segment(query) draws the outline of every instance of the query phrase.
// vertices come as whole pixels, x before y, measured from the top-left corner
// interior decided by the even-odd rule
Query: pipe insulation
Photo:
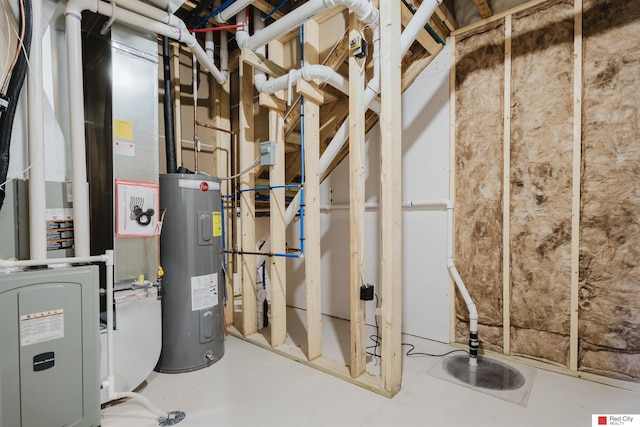
[[[272,24],[250,36],[246,28],[236,32],[236,40],[240,48],[247,48],[255,51],[259,47],[264,45],[285,33],[291,30],[325,10],[339,6],[345,6],[354,12],[359,20],[365,24],[374,27],[378,25],[379,12],[369,0],[309,0],[308,2],[297,8]]]

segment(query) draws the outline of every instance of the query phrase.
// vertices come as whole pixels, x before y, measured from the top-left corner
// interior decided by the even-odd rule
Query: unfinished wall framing
[[[532,2],[517,10],[455,34],[455,85],[455,144],[454,148],[456,263],[479,309],[481,348],[536,360],[582,375],[590,373],[631,382],[630,387],[636,389],[640,378],[640,274],[640,221],[637,214],[640,207],[640,150],[637,143],[640,133],[640,96],[630,89],[640,83],[640,57],[636,48],[640,40],[640,3],[612,0],[557,0]],[[465,342],[469,316],[460,298],[455,299],[455,340]]]

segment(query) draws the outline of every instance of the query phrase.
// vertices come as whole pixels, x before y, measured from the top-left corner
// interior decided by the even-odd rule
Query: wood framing
[[[503,121],[504,125],[503,142],[503,210],[505,217],[503,221],[503,241],[509,241],[510,233],[510,225],[509,216],[511,199],[510,198],[511,171],[510,167],[511,155],[511,54],[512,20],[510,15],[505,18],[505,39],[504,62],[504,78]],[[503,247],[503,353],[510,354],[510,295],[511,289],[510,260],[510,245],[506,244]]]
[[[427,33],[426,30],[421,30],[418,34],[416,39],[429,53],[434,54],[439,51],[439,44],[434,40],[432,36]],[[406,27],[413,17],[413,14],[406,4],[400,1],[401,7],[401,19],[402,25]]]
[[[449,41],[450,49],[450,59],[449,88],[449,109],[450,113],[449,126],[449,199],[455,203],[456,185],[456,152],[455,148],[456,136],[455,132],[456,114],[455,102],[456,62],[455,47],[456,39],[452,36]],[[449,281],[449,340],[451,343],[455,342],[455,294],[456,286],[454,281],[450,276]],[[452,221],[454,221],[453,228],[455,231],[455,215]]]
[[[350,349],[350,375],[355,378],[363,374],[366,369],[365,303],[360,298],[360,287],[364,284],[365,258],[364,233],[365,211],[365,116],[364,93],[365,82],[364,69],[365,61],[350,54],[349,61],[349,187],[350,211],[350,336],[351,340]],[[361,37],[361,30],[362,26],[352,11],[349,15],[349,39],[354,40]]]
[[[395,393],[400,389],[402,373],[401,333],[402,313],[402,144],[401,97],[397,95],[401,92],[400,21],[400,2],[393,0],[380,0],[381,94],[381,102],[380,125],[381,129],[380,188],[380,218],[381,230],[380,248],[381,290],[382,346],[381,377],[383,386],[389,393]]]
[[[590,0],[541,1],[534,1],[510,13],[458,33],[458,70],[452,72],[451,90],[457,90],[457,104],[452,100],[451,110],[457,138],[451,165],[464,170],[465,165],[490,159],[483,147],[492,146],[500,137],[478,129],[478,117],[495,128],[502,122],[502,168],[486,168],[473,179],[501,192],[501,212],[485,216],[489,221],[456,225],[458,237],[474,229],[492,235],[491,227],[502,220],[502,233],[494,247],[502,256],[500,261],[480,263],[502,273],[501,289],[490,290],[486,279],[471,292],[477,306],[486,308],[481,311],[481,338],[485,349],[499,351],[512,360],[525,361],[518,356],[538,359],[537,367],[637,390],[640,376],[636,318],[637,302],[626,297],[637,288],[638,266],[625,260],[634,259],[638,235],[630,217],[637,181],[628,166],[638,163],[637,131],[617,109],[622,104],[627,115],[638,113],[637,97],[623,88],[637,79],[637,65],[628,49],[637,39],[640,11],[638,4],[610,1],[610,15],[620,17],[614,26],[600,13],[601,3]],[[456,200],[456,205],[486,210],[497,204],[484,193],[483,203],[463,203],[471,192]],[[502,301],[502,321],[486,317],[488,302]],[[496,100],[497,89],[502,91],[503,111],[498,111],[495,101],[475,102],[481,99]],[[471,176],[470,170],[457,174],[458,196],[465,176]],[[615,73],[606,74],[611,63],[616,63]],[[492,89],[483,93],[478,81]],[[486,139],[477,145],[479,133]],[[563,76],[548,80],[548,75]],[[503,349],[493,345],[501,341]],[[481,55],[483,63],[474,62]]]
[[[484,19],[488,18],[492,16],[492,12],[487,0],[473,0],[475,5],[479,12],[480,16]]]
[[[240,92],[239,117],[239,139],[240,171],[245,170],[255,163],[256,155],[254,139],[254,105],[253,68],[242,61],[239,66]],[[241,254],[239,258],[239,269],[242,292],[242,331],[244,335],[250,335],[257,332],[256,288],[256,265],[255,254]],[[246,191],[239,194],[240,208],[240,229],[241,251],[255,252],[256,248],[255,225],[255,200],[253,191]],[[240,190],[255,188],[255,178],[252,170],[239,177]]]
[[[270,257],[271,309],[271,346],[276,347],[284,344],[286,337],[286,258],[280,256]],[[285,181],[284,120],[284,108],[270,108],[269,113],[269,139],[276,142],[276,148],[275,165],[270,167],[269,184],[274,187],[283,185]],[[282,254],[286,253],[285,200],[285,188],[275,188],[271,190],[270,217],[270,229],[271,249],[273,253]],[[275,64],[282,63],[284,54],[282,44],[278,41],[273,41],[268,45],[270,58]],[[274,95],[271,97],[285,104]],[[274,102],[276,107],[282,104]],[[283,96],[281,91],[278,96]]]
[[[573,154],[572,201],[571,224],[571,278],[570,323],[569,370],[578,371],[578,358],[579,336],[578,325],[579,303],[580,271],[580,218],[581,196],[582,132],[582,64],[583,60],[582,49],[582,0],[574,0],[574,88],[573,93],[574,99],[573,106],[574,110],[573,121],[574,129]]]
[[[304,148],[305,152],[304,159],[305,174],[304,181],[304,213],[305,217],[304,228],[304,260],[306,280],[306,292],[308,360],[314,360],[322,355],[322,342],[321,319],[322,314],[321,299],[321,256],[319,170],[319,148],[320,144],[319,135],[320,105],[313,99],[305,99],[303,104],[304,114]],[[305,61],[312,63],[319,63],[319,24],[312,19],[303,24],[304,38],[304,53]]]

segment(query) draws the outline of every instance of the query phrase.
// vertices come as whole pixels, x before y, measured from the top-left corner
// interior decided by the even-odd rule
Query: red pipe
[[[227,25],[229,26],[210,27],[206,28],[196,29],[189,30],[190,33],[198,33],[216,31],[233,29],[241,27],[244,27],[244,24],[240,23],[242,24]]]

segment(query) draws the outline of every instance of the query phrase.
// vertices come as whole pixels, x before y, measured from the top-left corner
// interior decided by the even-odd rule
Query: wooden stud
[[[270,110],[276,110],[282,112],[286,112],[286,102],[274,95],[270,95],[265,93],[259,93],[259,105],[266,108]],[[284,131],[284,124],[283,129]]]
[[[256,154],[254,143],[254,102],[253,69],[250,65],[241,62],[239,66],[240,73],[239,78],[240,82],[239,127],[239,139],[240,171],[248,168],[255,162]],[[255,255],[239,255],[239,266],[242,292],[242,331],[245,336],[257,333],[256,287],[256,264]],[[256,248],[255,227],[255,204],[254,193],[250,191],[240,193],[240,224],[239,231],[241,235],[241,249],[250,252],[255,252]],[[254,187],[254,173],[251,171],[239,177],[240,190]]]
[[[210,74],[209,81],[212,88],[213,97],[213,126],[231,131],[230,90],[230,79],[223,85],[219,85]],[[234,142],[235,135],[214,130],[213,149],[213,175],[221,177],[231,176],[231,147]],[[227,254],[225,281],[228,299],[224,312],[225,323],[229,325],[233,323],[234,306],[233,301],[233,273],[235,269],[235,255]],[[226,246],[228,248],[233,247],[232,236],[231,232],[235,214],[234,203],[224,198],[223,205],[225,212]],[[221,191],[223,195],[232,195],[231,182],[224,179],[221,183]]]
[[[283,68],[283,67],[268,59],[263,57],[260,55],[249,49],[242,49],[240,60],[251,65],[252,67],[256,69],[264,72],[270,76],[275,77],[279,77],[287,74],[287,70]]]
[[[456,149],[456,101],[455,97],[456,77],[456,54],[455,56],[456,41],[456,37],[451,37],[449,41],[450,49],[450,59],[449,92],[450,114],[449,123],[450,131],[449,182],[449,198],[456,207]],[[449,339],[450,343],[455,342],[455,289],[456,289],[454,281],[450,277],[449,282]],[[453,229],[455,233],[455,214],[453,220]],[[454,243],[455,241],[455,234],[454,235]]]
[[[276,347],[285,343],[286,337],[286,258],[277,256],[270,259],[271,307],[271,346]],[[274,108],[269,110],[269,139],[276,142],[275,165],[270,167],[269,180],[270,186],[278,186],[284,183],[285,175],[284,108]],[[271,201],[269,206],[270,212],[270,230],[271,252],[284,254],[286,250],[285,201],[285,188],[274,188],[270,194]],[[271,41],[268,46],[270,59],[276,63],[282,63],[284,56],[283,44],[277,41]],[[277,98],[283,96],[282,91],[276,95],[269,96],[271,100],[280,101],[286,107],[283,100]],[[277,107],[281,105],[276,102]]]
[[[182,166],[182,156],[181,107],[180,75],[180,44],[173,42],[171,44],[171,70],[174,102],[174,116],[175,124],[174,129],[176,148],[176,160],[177,166]]]
[[[360,300],[360,288],[364,283],[365,259],[364,233],[365,213],[365,163],[366,159],[365,148],[365,120],[364,89],[365,85],[364,58],[360,59],[350,55],[349,61],[349,166],[350,226],[350,334],[351,339],[350,356],[350,373],[353,378],[357,378],[366,371],[366,337],[365,324],[366,307],[364,301]],[[361,37],[362,26],[352,11],[349,15],[349,40]]]
[[[492,12],[487,0],[473,0],[475,5],[479,12],[480,16],[484,19],[488,18],[492,16]]]
[[[305,154],[304,158],[305,174],[304,188],[305,240],[305,255],[306,296],[307,316],[308,360],[314,360],[322,355],[321,316],[321,249],[319,187],[319,127],[320,107],[311,100],[305,99],[303,110],[304,114],[304,131],[305,139],[304,144]],[[310,20],[304,23],[304,60],[311,64],[319,62],[319,24],[314,20]]]
[[[444,47],[443,45],[438,45],[438,48],[433,55],[428,55],[421,59],[417,59],[410,64],[407,68],[403,74],[401,86],[403,92],[410,87],[412,83],[416,80],[428,65],[434,60],[437,55]]]
[[[310,101],[317,105],[320,105],[324,104],[324,93],[318,87],[315,83],[311,83],[301,79],[296,83],[296,91],[301,95],[305,97],[305,101]]]
[[[570,308],[570,329],[569,370],[578,371],[579,329],[578,331],[579,301],[579,259],[581,188],[582,115],[582,68],[583,64],[582,41],[582,23],[583,5],[582,0],[574,0],[574,6],[575,10],[574,15],[574,112],[573,169],[572,192],[572,210],[571,243],[572,247],[571,258],[571,285]]]
[[[458,22],[452,13],[447,6],[443,2],[437,7],[436,12],[437,16],[440,18],[450,31],[456,30],[459,26]]]
[[[400,23],[400,3],[396,0],[380,0],[381,102],[380,124],[381,130],[380,189],[380,265],[382,292],[381,316],[382,320],[381,371],[383,387],[392,394],[400,389],[402,372],[401,330],[402,316],[402,147],[401,98],[401,90]]]
[[[505,17],[505,45],[504,68],[504,81],[503,118],[504,125],[503,142],[503,350],[504,354],[510,354],[510,292],[511,288],[510,273],[510,158],[511,130],[511,63],[512,37],[512,17],[509,15]]]

